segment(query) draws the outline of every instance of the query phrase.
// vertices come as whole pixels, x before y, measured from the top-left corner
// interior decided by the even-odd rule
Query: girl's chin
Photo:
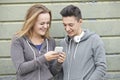
[[[38,33],[40,34],[38,35],[45,36],[45,33]]]

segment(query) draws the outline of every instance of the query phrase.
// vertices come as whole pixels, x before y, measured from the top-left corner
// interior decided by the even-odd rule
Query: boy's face
[[[71,16],[67,16],[69,17],[64,17],[62,18],[64,27],[66,32],[67,32],[67,33],[69,37],[73,37],[80,34],[81,32],[81,27],[82,19],[79,20],[79,21],[75,18],[77,17]]]

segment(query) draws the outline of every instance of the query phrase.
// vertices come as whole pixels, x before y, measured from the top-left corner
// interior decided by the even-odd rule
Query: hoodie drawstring
[[[73,59],[75,59],[77,50],[79,43],[76,44],[78,45],[76,45],[74,53],[70,56],[70,60],[71,61],[67,60],[69,62],[67,62],[69,66],[68,71],[68,80],[70,80],[70,75],[72,63]],[[71,44],[72,39],[71,38],[68,51],[68,55],[70,55],[70,50],[71,46],[72,42]]]
[[[27,43],[31,49],[34,55],[34,59],[36,60],[36,56],[35,52],[27,40]]]
[[[31,49],[34,55],[34,60],[36,60],[36,54],[32,47],[28,41],[29,40],[25,40],[27,41],[27,43]],[[49,50],[48,46],[49,48],[49,46],[47,38],[45,41],[46,41],[47,47],[47,53]],[[40,74],[41,76],[40,71],[39,69],[39,76],[38,74],[39,79],[37,80],[40,80]]]

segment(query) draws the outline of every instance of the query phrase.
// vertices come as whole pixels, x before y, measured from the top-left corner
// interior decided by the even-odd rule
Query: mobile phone
[[[62,52],[63,51],[63,47],[55,47],[55,51],[58,52]]]

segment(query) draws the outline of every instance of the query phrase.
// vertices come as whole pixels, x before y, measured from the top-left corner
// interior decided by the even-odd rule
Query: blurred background
[[[0,80],[15,80],[15,70],[10,57],[10,50],[11,38],[16,31],[20,30],[23,24],[25,15],[28,8],[32,5],[38,3],[40,3],[48,7],[52,12],[52,23],[50,33],[52,37],[54,37],[57,43],[58,46],[59,44],[59,42],[66,34],[64,30],[63,25],[61,19],[62,19],[59,13],[65,6],[72,4],[79,7],[81,10],[83,18],[83,22],[82,27],[85,28],[90,29],[90,30],[95,32],[100,35],[102,39],[104,42],[106,51],[107,63],[108,66],[106,78],[105,80],[120,80],[120,36],[120,0],[0,0]]]

